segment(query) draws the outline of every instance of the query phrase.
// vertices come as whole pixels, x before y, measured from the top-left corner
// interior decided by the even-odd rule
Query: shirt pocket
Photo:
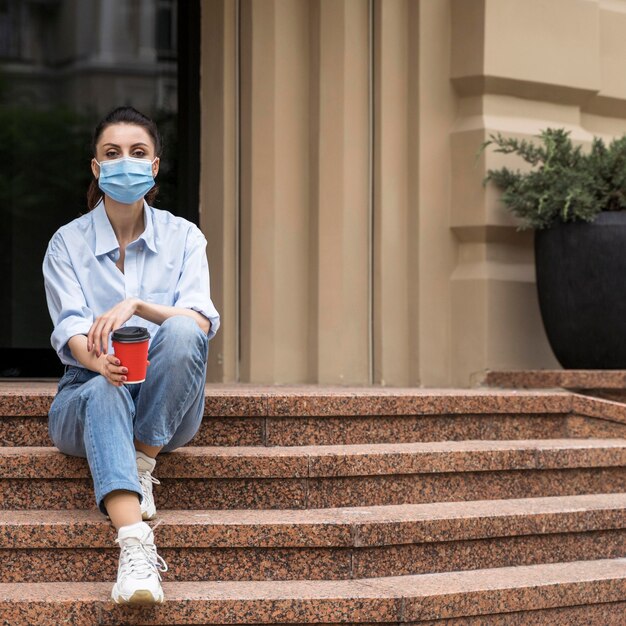
[[[172,306],[173,302],[172,297],[169,292],[165,291],[166,292],[154,292],[149,294],[144,297],[144,300],[149,303],[168,306]]]

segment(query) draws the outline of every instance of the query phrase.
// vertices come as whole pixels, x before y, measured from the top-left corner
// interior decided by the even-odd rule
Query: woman
[[[94,483],[96,502],[101,511],[109,516],[118,533],[116,541],[121,549],[117,579],[111,595],[116,603],[152,603],[164,601],[159,572],[168,569],[156,550],[152,529],[144,522],[157,516],[151,487],[157,454],[181,447],[195,435],[202,419],[208,342],[219,328],[219,316],[211,300],[205,238],[194,224],[150,205],[156,194],[154,178],[159,170],[161,142],[155,123],[131,107],[120,107],[108,114],[94,130],[92,169],[94,178],[88,192],[89,212],[59,229],[50,240],[43,264],[47,302],[54,326],[51,341],[66,369],[49,413],[49,435],[61,452],[87,458]],[[127,370],[111,350],[110,337],[113,330],[126,326],[143,326],[150,332],[149,365],[145,382],[125,385]]]

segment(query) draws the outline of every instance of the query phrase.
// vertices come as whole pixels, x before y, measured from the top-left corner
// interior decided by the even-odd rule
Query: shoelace
[[[159,485],[161,484],[159,480],[152,476],[152,474],[148,471],[139,471],[138,474],[140,484],[143,490],[147,491],[150,483],[154,484]]]
[[[145,544],[149,534],[148,533],[139,539],[139,544],[122,545],[122,569],[123,575],[131,574],[137,578],[146,578],[155,573],[161,581],[160,572],[164,572],[168,571],[168,567],[165,561],[158,553],[154,544]],[[161,520],[151,529],[153,530],[163,521]],[[120,544],[119,539],[115,539],[116,543]]]

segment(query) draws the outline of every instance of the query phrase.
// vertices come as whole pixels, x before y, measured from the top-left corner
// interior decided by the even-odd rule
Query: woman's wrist
[[[133,309],[134,313],[133,314],[138,316],[141,317],[144,302],[140,299],[136,297],[130,299]]]

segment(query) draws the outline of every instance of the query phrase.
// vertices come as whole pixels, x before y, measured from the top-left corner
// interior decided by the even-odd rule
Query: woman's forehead
[[[130,146],[139,143],[147,144],[150,148],[154,147],[152,138],[146,129],[141,126],[133,124],[118,123],[106,127],[102,133],[97,145],[103,145],[109,143],[121,146]]]

